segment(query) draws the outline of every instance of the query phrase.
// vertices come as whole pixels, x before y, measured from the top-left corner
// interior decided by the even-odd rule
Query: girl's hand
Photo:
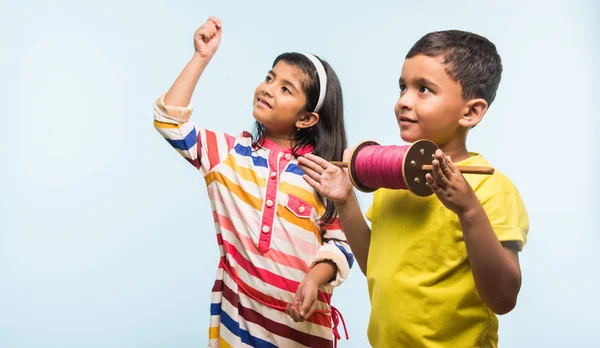
[[[288,303],[286,313],[296,322],[302,322],[309,318],[312,315],[316,308],[318,291],[319,287],[314,281],[307,277],[298,287],[293,303]]]
[[[306,173],[302,178],[323,196],[331,200],[337,205],[342,205],[346,203],[348,198],[353,195],[353,187],[348,175],[347,169],[342,169],[330,163],[322,158],[312,154],[306,154],[305,156],[297,158],[301,169]],[[343,157],[345,162],[349,156],[349,149],[345,149]]]
[[[204,59],[209,60],[213,57],[219,46],[221,38],[222,27],[221,22],[217,17],[209,17],[206,23],[205,23],[197,29],[194,35],[195,54]]]

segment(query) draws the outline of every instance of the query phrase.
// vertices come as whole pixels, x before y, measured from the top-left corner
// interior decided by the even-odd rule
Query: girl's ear
[[[320,118],[319,114],[315,112],[307,112],[304,114],[296,121],[295,126],[298,129],[302,129],[309,128],[317,124]]]

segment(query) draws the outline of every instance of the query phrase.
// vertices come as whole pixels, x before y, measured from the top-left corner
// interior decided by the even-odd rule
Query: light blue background
[[[479,127],[470,136],[470,150],[480,152],[518,185],[531,216],[530,240],[521,257],[524,281],[517,309],[501,318],[500,347],[593,347],[600,338],[598,294],[600,255],[598,182],[599,50],[598,44],[600,7],[596,1],[427,1],[356,2],[296,1],[263,2],[102,0],[91,1],[4,1],[0,13],[0,86],[2,115],[0,221],[0,347],[206,347],[210,292],[218,258],[211,213],[202,178],[152,128],[152,101],[169,87],[193,53],[192,33],[210,15],[221,17],[224,26],[222,45],[199,83],[194,98],[196,123],[233,134],[252,125],[251,100],[254,87],[262,80],[276,54],[286,51],[310,51],[331,62],[343,84],[350,145],[369,138],[384,144],[401,144],[393,113],[403,57],[414,42],[428,31],[455,28],[477,32],[494,41],[502,57],[505,70],[496,101]],[[352,338],[339,347],[367,347],[366,329],[370,310],[365,279],[356,266],[348,281],[334,295],[334,304],[342,310]],[[371,203],[371,195],[361,195],[364,210]]]

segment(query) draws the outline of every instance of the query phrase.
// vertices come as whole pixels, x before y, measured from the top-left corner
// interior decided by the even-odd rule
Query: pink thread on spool
[[[353,163],[356,170],[356,177],[360,183],[368,187],[373,188],[407,189],[402,173],[404,155],[410,146],[384,146],[370,145],[362,148],[357,155]]]
[[[424,165],[431,164],[435,152],[438,148],[436,144],[428,140],[420,140],[409,146],[382,146],[375,142],[371,141],[362,142],[354,148],[347,163],[350,180],[356,188],[364,192],[372,192],[380,188],[399,189],[407,189],[419,196],[429,196],[434,192],[428,187],[425,177],[426,172],[422,169]]]
[[[364,192],[372,192],[380,188],[397,189],[407,189],[419,196],[428,196],[434,193],[426,182],[425,174],[433,170],[432,162],[438,146],[430,140],[421,139],[409,146],[382,146],[372,141],[366,141],[359,144],[352,150],[348,162],[342,162],[332,161],[331,164],[341,167],[347,167],[350,180],[355,187]],[[494,168],[483,166],[455,166],[461,173],[490,175],[494,173]]]

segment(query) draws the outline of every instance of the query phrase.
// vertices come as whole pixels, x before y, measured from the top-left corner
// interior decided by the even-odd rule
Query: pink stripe
[[[272,249],[268,253],[263,255],[256,247],[252,240],[246,236],[244,236],[237,232],[230,219],[225,216],[221,215],[216,212],[213,212],[214,219],[221,227],[226,229],[233,233],[240,241],[243,247],[246,251],[269,259],[279,264],[296,269],[300,270],[306,273],[309,271],[309,266],[301,259],[295,256],[284,253],[278,250]]]
[[[314,257],[315,256],[319,246],[316,240],[312,242],[304,240],[305,239],[298,238],[287,231],[283,229],[275,229],[274,233],[275,237],[288,243],[292,245],[297,249],[306,254]],[[314,238],[314,234],[298,227],[295,227],[303,232],[309,233]]]
[[[300,283],[296,281],[288,279],[265,269],[257,267],[241,255],[235,246],[231,244],[227,241],[223,240],[223,247],[228,255],[229,254],[237,262],[238,266],[245,270],[248,274],[273,286],[291,293],[295,293]],[[331,294],[325,293],[319,290],[317,298],[321,301],[329,304],[331,300]]]

